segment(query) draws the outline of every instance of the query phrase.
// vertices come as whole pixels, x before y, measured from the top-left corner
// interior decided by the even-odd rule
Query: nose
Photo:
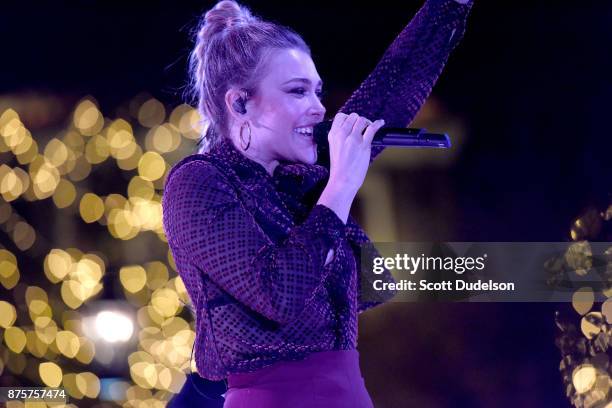
[[[322,103],[322,101],[316,96],[315,95],[312,99],[312,103],[310,109],[310,114],[318,118],[316,119],[322,121],[326,112],[326,109]]]

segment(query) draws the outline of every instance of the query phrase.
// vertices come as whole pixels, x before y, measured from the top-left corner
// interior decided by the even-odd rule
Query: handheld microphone
[[[451,143],[448,134],[437,134],[425,132],[427,129],[385,127],[385,125],[376,132],[372,141],[373,146],[395,147],[414,148],[451,148]],[[327,137],[332,125],[332,120],[327,120],[316,125],[313,132],[315,141],[317,145],[322,147],[328,145]]]

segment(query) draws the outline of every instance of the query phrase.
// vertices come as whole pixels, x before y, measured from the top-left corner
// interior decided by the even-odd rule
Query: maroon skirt
[[[311,353],[302,361],[279,362],[252,373],[229,374],[228,379],[228,389],[225,395],[224,408],[320,408],[373,408],[373,403],[366,389],[359,367],[359,355],[357,350],[343,350]]]

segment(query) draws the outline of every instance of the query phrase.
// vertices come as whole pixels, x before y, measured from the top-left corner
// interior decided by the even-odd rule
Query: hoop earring
[[[251,139],[251,130],[249,122],[244,122],[241,126],[240,128],[239,135],[240,140],[242,149],[245,151],[250,147]],[[248,129],[248,141],[245,148],[244,144],[243,135],[243,130],[245,126],[246,125]]]

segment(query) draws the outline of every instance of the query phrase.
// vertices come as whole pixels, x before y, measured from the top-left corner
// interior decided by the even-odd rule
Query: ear
[[[241,121],[245,120],[248,114],[247,101],[248,96],[246,91],[242,89],[239,89],[232,87],[229,88],[225,95],[225,101],[226,107],[230,115],[233,119],[237,121]]]

